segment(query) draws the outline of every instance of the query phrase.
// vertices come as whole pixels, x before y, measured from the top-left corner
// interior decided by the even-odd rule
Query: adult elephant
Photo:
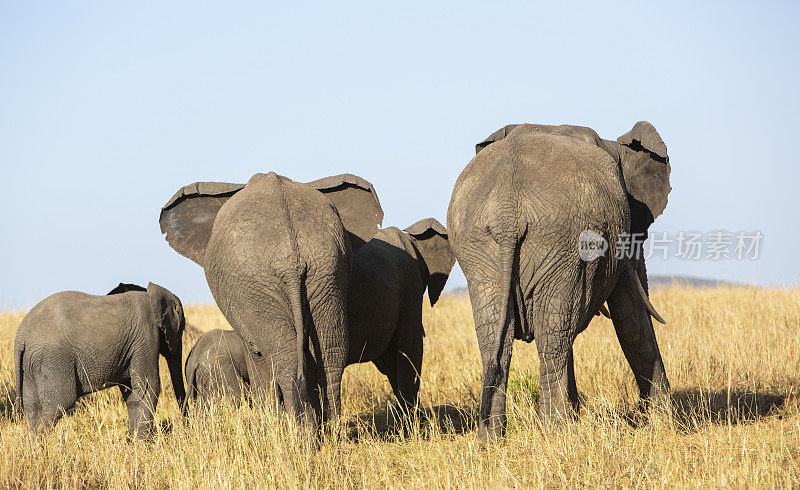
[[[192,184],[181,189],[163,207],[160,217],[161,230],[172,247],[204,268],[208,284],[217,304],[228,321],[249,348],[248,366],[255,395],[275,394],[288,412],[294,414],[307,430],[312,430],[314,420],[336,420],[340,407],[340,383],[347,358],[348,342],[346,305],[353,249],[368,240],[377,230],[384,216],[376,194],[370,182],[349,174],[326,178],[308,184],[298,183],[272,173],[254,175],[246,185],[208,182]]]
[[[668,200],[670,168],[665,144],[651,123],[640,122],[616,141],[602,140],[590,127],[527,124],[505,126],[476,146],[476,154],[456,182],[447,214],[451,245],[467,279],[483,367],[483,382],[480,406],[479,435],[483,440],[505,434],[506,389],[514,338],[536,342],[540,363],[540,414],[544,420],[556,421],[575,412],[578,402],[572,347],[576,335],[584,330],[606,301],[619,340],[644,400],[670,389],[650,317],[661,320],[648,299],[647,276],[640,246],[651,222],[662,213]],[[629,234],[643,234],[630,250],[622,250]]]

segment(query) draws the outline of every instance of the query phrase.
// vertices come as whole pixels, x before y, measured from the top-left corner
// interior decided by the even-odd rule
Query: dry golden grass
[[[476,442],[474,424],[481,369],[468,298],[444,296],[435,309],[425,308],[426,341],[421,396],[425,419],[409,431],[397,430],[390,407],[393,400],[388,383],[370,364],[347,368],[343,392],[345,436],[325,442],[318,453],[303,451],[296,432],[282,417],[225,405],[182,422],[162,364],[163,392],[158,408],[159,431],[152,444],[126,443],[126,412],[115,389],[87,398],[46,437],[32,437],[22,419],[12,418],[8,400],[13,394],[13,337],[23,313],[0,314],[0,486],[22,486],[253,487],[375,487],[652,486],[800,486],[800,410],[795,394],[800,376],[800,290],[769,290],[741,288],[698,290],[675,287],[654,293],[653,301],[670,323],[656,330],[674,393],[673,408],[656,411],[647,424],[633,425],[637,391],[609,321],[599,317],[575,342],[577,383],[584,401],[579,420],[554,430],[540,431],[537,414],[538,364],[534,346],[516,342],[510,391],[509,432],[505,442],[482,446]],[[186,307],[188,321],[202,331],[227,325],[215,306]]]

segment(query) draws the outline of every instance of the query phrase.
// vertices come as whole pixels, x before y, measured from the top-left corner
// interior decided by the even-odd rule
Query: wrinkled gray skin
[[[346,303],[353,249],[368,240],[377,230],[383,214],[371,184],[357,177],[347,174],[304,184],[270,173],[254,175],[247,184],[199,183],[183,187],[162,209],[160,224],[171,246],[203,267],[211,291],[223,314],[248,348],[247,360],[252,390],[257,400],[278,402],[298,420],[310,435],[317,422],[337,420],[340,407],[340,384],[347,357],[348,342]]]
[[[643,258],[617,258],[617,238],[628,232],[644,233],[666,205],[669,186],[669,166],[666,147],[653,126],[642,121],[616,141],[601,140],[591,128],[573,126],[515,125],[504,127],[476,146],[476,155],[457,180],[448,211],[448,228],[451,245],[467,279],[483,366],[483,382],[478,435],[483,439],[504,435],[507,381],[514,337],[529,342],[535,338],[540,362],[540,414],[544,420],[555,421],[574,415],[578,402],[571,347],[577,334],[584,330],[606,301],[619,341],[636,379],[643,401],[670,389],[649,313],[657,315],[647,297],[647,275]],[[588,262],[579,257],[579,235],[587,228],[603,236],[610,246],[604,255]]]
[[[57,293],[40,302],[25,316],[18,329],[14,346],[17,398],[17,406],[23,408],[31,428],[38,433],[51,429],[65,411],[71,410],[80,396],[118,385],[129,413],[129,432],[144,440],[151,434],[156,404],[161,390],[158,361],[159,354],[166,358],[177,402],[182,406],[185,396],[181,367],[182,335],[185,323],[182,305],[178,298],[160,286],[150,283],[145,291],[137,287],[105,296],[96,296],[74,291]]]
[[[455,258],[448,243],[446,229],[437,221],[430,218],[418,222],[403,231],[393,227],[380,230],[369,242],[356,251],[352,270],[350,294],[348,298],[348,313],[350,340],[348,364],[371,361],[387,377],[402,408],[406,410],[416,404],[420,381],[423,352],[422,300],[427,287],[431,306],[436,303],[454,264]]]
[[[449,245],[445,228],[436,220],[429,218],[418,222],[403,231],[393,227],[380,230],[371,240],[355,252],[351,275],[348,302],[349,353],[347,363],[373,362],[389,380],[395,394],[403,407],[407,409],[415,404],[419,387],[423,349],[422,300],[427,287],[432,306],[437,302],[455,260]],[[188,400],[202,399],[207,400],[224,396],[239,400],[249,385],[246,361],[247,351],[243,341],[235,332],[216,329],[204,334],[193,347],[186,362],[185,375],[188,388]]]
[[[185,374],[187,386],[187,402],[200,400],[206,407],[213,399],[225,398],[238,405],[242,400],[249,390],[250,380],[247,370],[247,360],[248,350],[240,336],[234,331],[228,330],[214,329],[202,335],[191,349],[185,364]]]

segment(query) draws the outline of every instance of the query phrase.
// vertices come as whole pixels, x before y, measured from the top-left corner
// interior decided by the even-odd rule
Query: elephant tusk
[[[649,314],[657,321],[662,324],[666,324],[666,322],[656,310],[650,301],[647,294],[644,289],[637,272],[633,271],[639,293]]]
[[[599,308],[599,312],[604,316],[607,318],[611,319],[610,313],[609,312],[605,306],[605,304],[601,304]]]

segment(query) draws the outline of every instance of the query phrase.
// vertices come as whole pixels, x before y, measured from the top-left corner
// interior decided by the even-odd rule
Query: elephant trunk
[[[186,398],[186,394],[184,385],[182,365],[182,345],[178,341],[178,345],[167,359],[171,381],[173,386],[174,393],[178,404],[181,408],[183,414],[186,415],[187,411]]]

